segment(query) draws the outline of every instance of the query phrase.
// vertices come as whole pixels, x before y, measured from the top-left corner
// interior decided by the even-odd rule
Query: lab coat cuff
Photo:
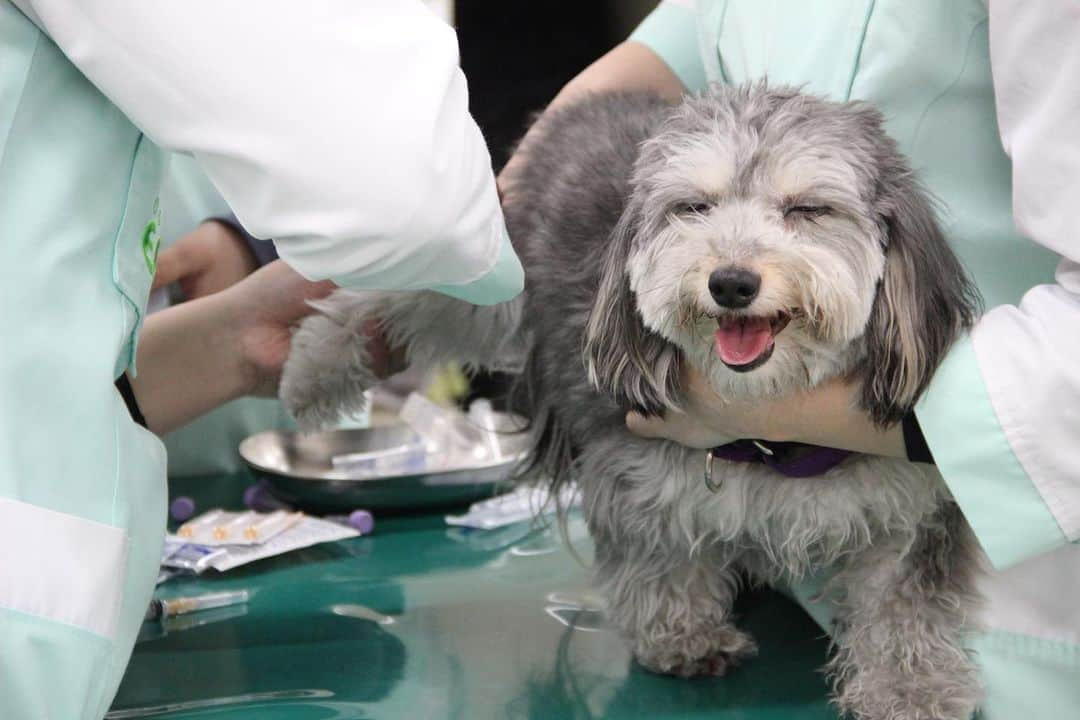
[[[689,3],[684,4],[668,0],[659,4],[634,31],[628,39],[646,46],[659,56],[690,91],[703,90],[708,84],[705,69],[700,57],[696,13]]]
[[[431,290],[477,305],[492,305],[510,300],[522,292],[524,285],[524,270],[513,248],[506,230],[500,223],[501,238],[496,262],[490,269],[476,279],[462,284],[433,286]]]
[[[1065,535],[1015,455],[999,423],[986,387],[970,337],[964,336],[953,347],[915,408],[918,421],[941,474],[994,567],[1001,569],[1067,543]]]

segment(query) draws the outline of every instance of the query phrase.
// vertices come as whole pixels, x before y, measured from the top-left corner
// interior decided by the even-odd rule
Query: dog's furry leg
[[[607,547],[598,539],[596,577],[600,589],[607,598],[609,618],[628,638],[638,663],[653,672],[684,677],[723,675],[743,658],[756,652],[753,640],[732,623],[731,613],[738,582],[734,568],[720,566],[700,556],[690,557],[685,548],[682,556],[644,557],[633,547]]]
[[[828,667],[838,692],[837,702],[841,709],[859,720],[970,720],[981,696],[977,669],[964,647],[965,635],[972,631],[978,600],[974,581],[982,558],[970,530],[955,506],[949,505],[920,528],[914,541],[888,540],[858,556],[837,578],[845,594],[836,654]]]
[[[376,382],[368,354],[365,326],[374,319],[390,346],[404,348],[408,363],[425,368],[455,360],[467,367],[514,371],[520,367],[527,349],[520,326],[521,298],[499,305],[479,307],[432,292],[374,292],[341,290],[313,305],[321,312],[304,320],[294,335],[292,349],[284,370],[279,394],[286,407],[302,428],[312,429],[328,425],[363,406],[363,392]]]
[[[680,497],[687,483],[695,482],[687,464],[687,451],[671,444],[664,445],[633,438],[620,428],[603,441],[591,442],[581,459],[583,503],[595,545],[594,580],[608,602],[609,619],[627,638],[639,663],[651,671],[680,676],[721,675],[756,650],[752,639],[732,623],[732,609],[740,577],[732,545],[709,543],[706,531],[695,518],[681,514],[687,507],[671,500]]]

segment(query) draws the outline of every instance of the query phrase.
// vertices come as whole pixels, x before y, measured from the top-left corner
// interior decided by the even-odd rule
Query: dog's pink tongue
[[[740,320],[727,324],[716,331],[715,338],[717,352],[721,359],[729,365],[745,365],[754,361],[771,346],[773,340],[770,321],[766,318],[751,318],[744,321]]]

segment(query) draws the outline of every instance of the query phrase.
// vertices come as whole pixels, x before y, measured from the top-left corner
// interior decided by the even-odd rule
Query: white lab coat
[[[1074,0],[1041,0],[1037,4],[1015,0],[990,0],[989,9],[990,48],[998,119],[1003,145],[1013,164],[1013,217],[1020,233],[1061,256],[1054,283],[1032,288],[1018,306],[1002,306],[991,310],[980,320],[971,338],[998,419],[1011,447],[1068,541],[1080,541],[1080,362],[1080,234],[1075,213],[1080,196],[1080,4]]]
[[[349,287],[405,289],[434,287],[477,303],[506,300],[521,289],[524,276],[508,244],[487,148],[469,112],[466,83],[459,67],[455,32],[417,0],[322,0],[318,2],[267,1],[256,4],[193,0],[180,3],[127,0],[15,0],[15,4],[45,31],[77,67],[159,147],[193,155],[247,229],[257,237],[273,239],[281,257],[308,279],[331,279]]]
[[[1013,165],[1013,218],[1020,233],[1061,256],[1055,283],[1033,287],[1017,306],[1005,305],[989,310],[972,332],[972,344],[997,420],[1010,448],[1061,533],[1059,547],[1037,554],[1042,548],[1026,544],[1023,517],[1010,518],[1011,507],[1001,507],[1002,524],[1012,523],[1015,558],[1034,555],[988,579],[982,587],[987,599],[983,620],[990,630],[982,644],[989,664],[997,663],[1008,688],[990,688],[991,699],[1025,698],[1011,705],[1013,714],[1026,710],[1033,719],[1080,716],[1080,545],[1080,405],[1080,232],[1075,214],[1080,194],[1080,7],[1076,0],[989,0],[989,41],[998,120],[1003,146]]]

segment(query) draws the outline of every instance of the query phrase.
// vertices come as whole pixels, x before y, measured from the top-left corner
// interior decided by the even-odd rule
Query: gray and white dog
[[[964,646],[973,624],[981,554],[936,469],[900,460],[854,455],[816,477],[791,478],[763,463],[715,461],[716,493],[703,484],[703,452],[629,435],[623,420],[628,408],[655,414],[680,406],[680,375],[687,364],[704,374],[721,397],[753,400],[808,389],[830,378],[854,374],[863,381],[862,405],[880,425],[894,423],[910,409],[952,342],[977,315],[978,297],[944,240],[927,197],[872,107],[839,103],[762,85],[715,88],[675,105],[638,94],[595,95],[543,116],[519,149],[522,160],[505,185],[504,206],[510,234],[527,271],[525,295],[502,305],[478,308],[430,292],[336,292],[298,329],[283,380],[282,397],[297,420],[312,428],[356,409],[373,379],[365,349],[364,325],[377,318],[392,344],[405,347],[411,364],[449,362],[520,373],[535,432],[534,461],[556,484],[578,478],[595,547],[595,580],[607,598],[609,618],[626,636],[638,661],[651,670],[683,676],[721,673],[755,650],[753,640],[733,623],[732,606],[740,582],[790,582],[830,569],[825,595],[835,611],[835,654],[829,665],[839,708],[862,720],[968,720],[980,697],[976,669]]]

